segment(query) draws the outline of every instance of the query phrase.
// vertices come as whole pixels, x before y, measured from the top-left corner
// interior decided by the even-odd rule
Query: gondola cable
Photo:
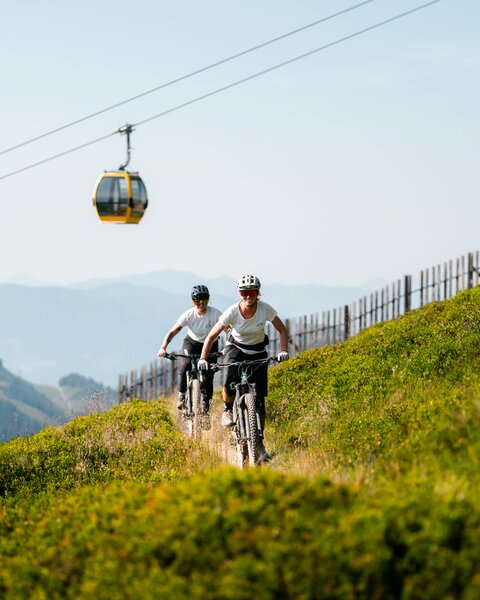
[[[210,97],[269,73],[317,53],[354,38],[414,13],[438,3],[443,0],[431,0],[431,1],[362,29],[324,45],[320,47],[273,66],[231,83],[166,110],[136,123],[135,127],[145,124],[151,121],[162,117]],[[0,176],[0,180],[2,180],[40,165],[104,140],[122,131],[119,129],[116,131],[96,139],[24,167]]]
[[[150,94],[178,83],[253,52],[291,36],[352,11],[377,0],[364,0],[364,1],[332,14],[317,20],[291,31],[254,46],[201,68],[179,77],[148,90],[80,118],[10,147],[0,151],[0,156],[54,134],[119,107]]]

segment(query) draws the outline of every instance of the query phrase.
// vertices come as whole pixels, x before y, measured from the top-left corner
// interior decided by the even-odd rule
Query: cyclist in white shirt
[[[191,294],[193,306],[182,314],[177,320],[176,324],[168,331],[157,356],[164,357],[167,353],[167,347],[169,343],[179,332],[183,327],[187,327],[187,333],[181,349],[189,354],[200,355],[202,350],[203,344],[208,334],[218,321],[221,314],[220,310],[208,305],[210,296],[208,288],[204,285],[194,285]],[[182,359],[178,374],[178,394],[177,407],[180,411],[185,406],[185,395],[187,388],[186,374],[190,367],[190,359]],[[205,385],[207,394],[205,409],[208,413],[210,403],[213,393],[213,380],[214,374],[211,370],[206,372]],[[211,344],[211,352],[218,352],[218,336]],[[209,362],[216,362],[216,357],[211,357]]]
[[[265,326],[268,320],[276,328],[280,335],[280,351],[277,356],[278,361],[288,360],[288,337],[285,325],[277,315],[277,311],[268,304],[259,300],[261,283],[255,275],[243,275],[236,285],[240,295],[240,302],[231,306],[220,316],[218,321],[206,338],[199,363],[199,368],[208,370],[208,364],[206,360],[214,342],[223,329],[229,328],[229,332],[224,353],[224,362],[230,363],[247,360],[255,360],[268,357],[265,348],[269,341],[265,333]],[[239,382],[239,376],[237,367],[228,367],[227,374],[223,390],[224,410],[222,417],[222,424],[226,426],[232,425],[232,411],[234,396],[231,385]],[[267,367],[265,363],[255,370],[249,381],[256,383],[256,393],[259,401],[263,430],[265,423],[265,397],[268,392],[268,380]],[[262,443],[260,450],[264,461],[269,460],[269,456]]]

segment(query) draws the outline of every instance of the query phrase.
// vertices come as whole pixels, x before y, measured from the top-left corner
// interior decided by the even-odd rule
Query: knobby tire
[[[196,439],[201,437],[202,427],[202,398],[200,385],[200,381],[198,379],[194,379],[191,383],[192,405],[192,410],[193,414],[190,421],[191,425],[191,438]]]
[[[240,408],[239,403],[240,399],[236,398],[233,411],[234,413],[234,422],[233,431],[236,449],[237,464],[240,469],[245,469],[248,465],[248,448],[246,439],[242,439],[241,430],[239,419],[243,419],[245,424],[246,411],[245,408]]]
[[[258,424],[257,420],[255,399],[252,393],[247,393],[244,398],[245,424],[246,422],[247,438],[248,462],[250,466],[261,466],[261,458],[258,443],[259,440],[258,435]]]

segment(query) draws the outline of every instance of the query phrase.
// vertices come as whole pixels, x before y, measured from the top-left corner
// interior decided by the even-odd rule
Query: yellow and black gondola
[[[106,171],[98,178],[93,191],[93,204],[100,219],[105,222],[132,224],[138,224],[142,218],[148,205],[146,188],[138,173],[124,170],[130,161],[130,134],[133,130],[132,126],[127,124],[118,131],[122,134],[127,134],[127,160],[118,170]]]
[[[146,189],[144,184],[138,173],[119,170],[117,171],[107,171],[102,174],[97,181],[94,188],[93,197],[94,205],[101,220],[107,222],[134,224],[138,224],[142,218],[148,205],[148,201]]]

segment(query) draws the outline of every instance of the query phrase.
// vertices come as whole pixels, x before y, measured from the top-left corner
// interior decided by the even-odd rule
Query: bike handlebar
[[[193,354],[174,352],[170,352],[172,353],[166,353],[164,358],[171,360],[175,360],[179,358],[194,358],[198,359],[200,358],[200,354]],[[223,355],[223,352],[213,352],[208,355],[208,358]]]
[[[215,372],[221,368],[226,368],[234,366],[242,367],[246,367],[256,365],[266,364],[273,363],[277,363],[279,362],[276,357],[267,357],[267,358],[252,360],[247,360],[229,363],[214,363],[209,365],[209,368]]]

